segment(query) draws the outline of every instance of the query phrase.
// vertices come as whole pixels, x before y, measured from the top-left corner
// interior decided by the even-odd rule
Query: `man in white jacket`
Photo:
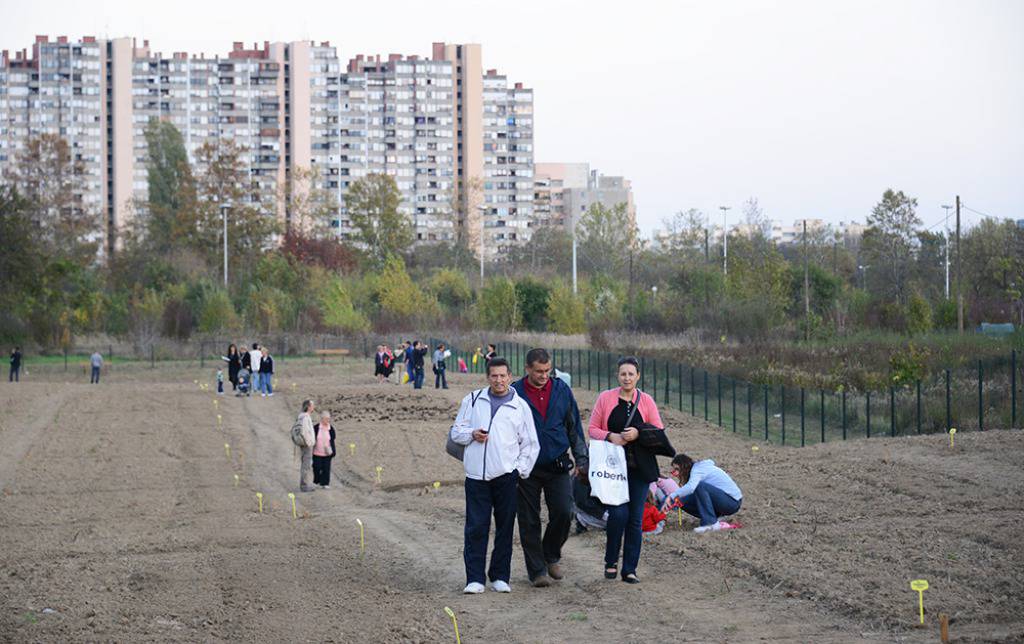
[[[509,592],[513,534],[516,512],[518,479],[529,477],[540,451],[532,413],[527,402],[510,387],[512,379],[508,362],[502,358],[494,358],[486,364],[489,387],[472,392],[463,399],[450,433],[453,442],[466,446],[463,459],[466,474],[465,485],[467,514],[464,535],[464,557],[467,579],[464,593],[475,594],[485,591],[484,583],[489,577],[492,589],[498,592]],[[484,577],[491,513],[494,514],[495,536],[490,565]]]

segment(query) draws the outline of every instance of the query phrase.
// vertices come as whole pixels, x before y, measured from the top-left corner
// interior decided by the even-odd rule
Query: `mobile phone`
[[[484,435],[489,434],[489,430],[487,429],[482,429],[478,430],[481,431]]]

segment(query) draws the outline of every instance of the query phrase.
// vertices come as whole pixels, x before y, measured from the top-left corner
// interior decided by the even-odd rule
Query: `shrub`
[[[551,293],[547,305],[547,318],[549,322],[550,331],[555,333],[568,335],[582,333],[587,330],[583,303],[577,296],[572,293],[571,288],[565,285],[559,285]]]

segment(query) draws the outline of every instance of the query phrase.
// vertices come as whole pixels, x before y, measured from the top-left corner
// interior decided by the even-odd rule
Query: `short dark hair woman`
[[[639,374],[639,363],[633,356],[619,359],[617,373],[620,386],[600,393],[592,411],[589,423],[589,435],[592,440],[606,440],[630,450],[639,437],[639,428],[643,426],[660,429],[664,427],[657,405],[651,396],[638,390]],[[656,463],[651,474],[649,468],[627,467],[629,502],[618,506],[607,506],[607,537],[605,557],[605,578],[614,579],[618,572],[619,552],[622,547],[622,580],[628,583],[640,583],[636,574],[642,543],[642,517],[649,484],[657,479]]]

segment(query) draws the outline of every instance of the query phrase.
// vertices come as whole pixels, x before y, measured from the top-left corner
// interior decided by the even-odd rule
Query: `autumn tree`
[[[393,178],[384,174],[371,174],[352,183],[345,196],[345,204],[350,219],[357,232],[357,240],[363,244],[375,264],[383,265],[388,256],[406,254],[413,243],[413,230],[408,216],[400,212],[401,194]]]
[[[868,228],[864,235],[862,249],[881,285],[884,293],[898,304],[903,304],[906,294],[906,283],[913,254],[917,228],[921,223],[916,214],[917,200],[906,195],[902,192],[889,189],[884,192],[881,200],[873,209],[867,220]]]

